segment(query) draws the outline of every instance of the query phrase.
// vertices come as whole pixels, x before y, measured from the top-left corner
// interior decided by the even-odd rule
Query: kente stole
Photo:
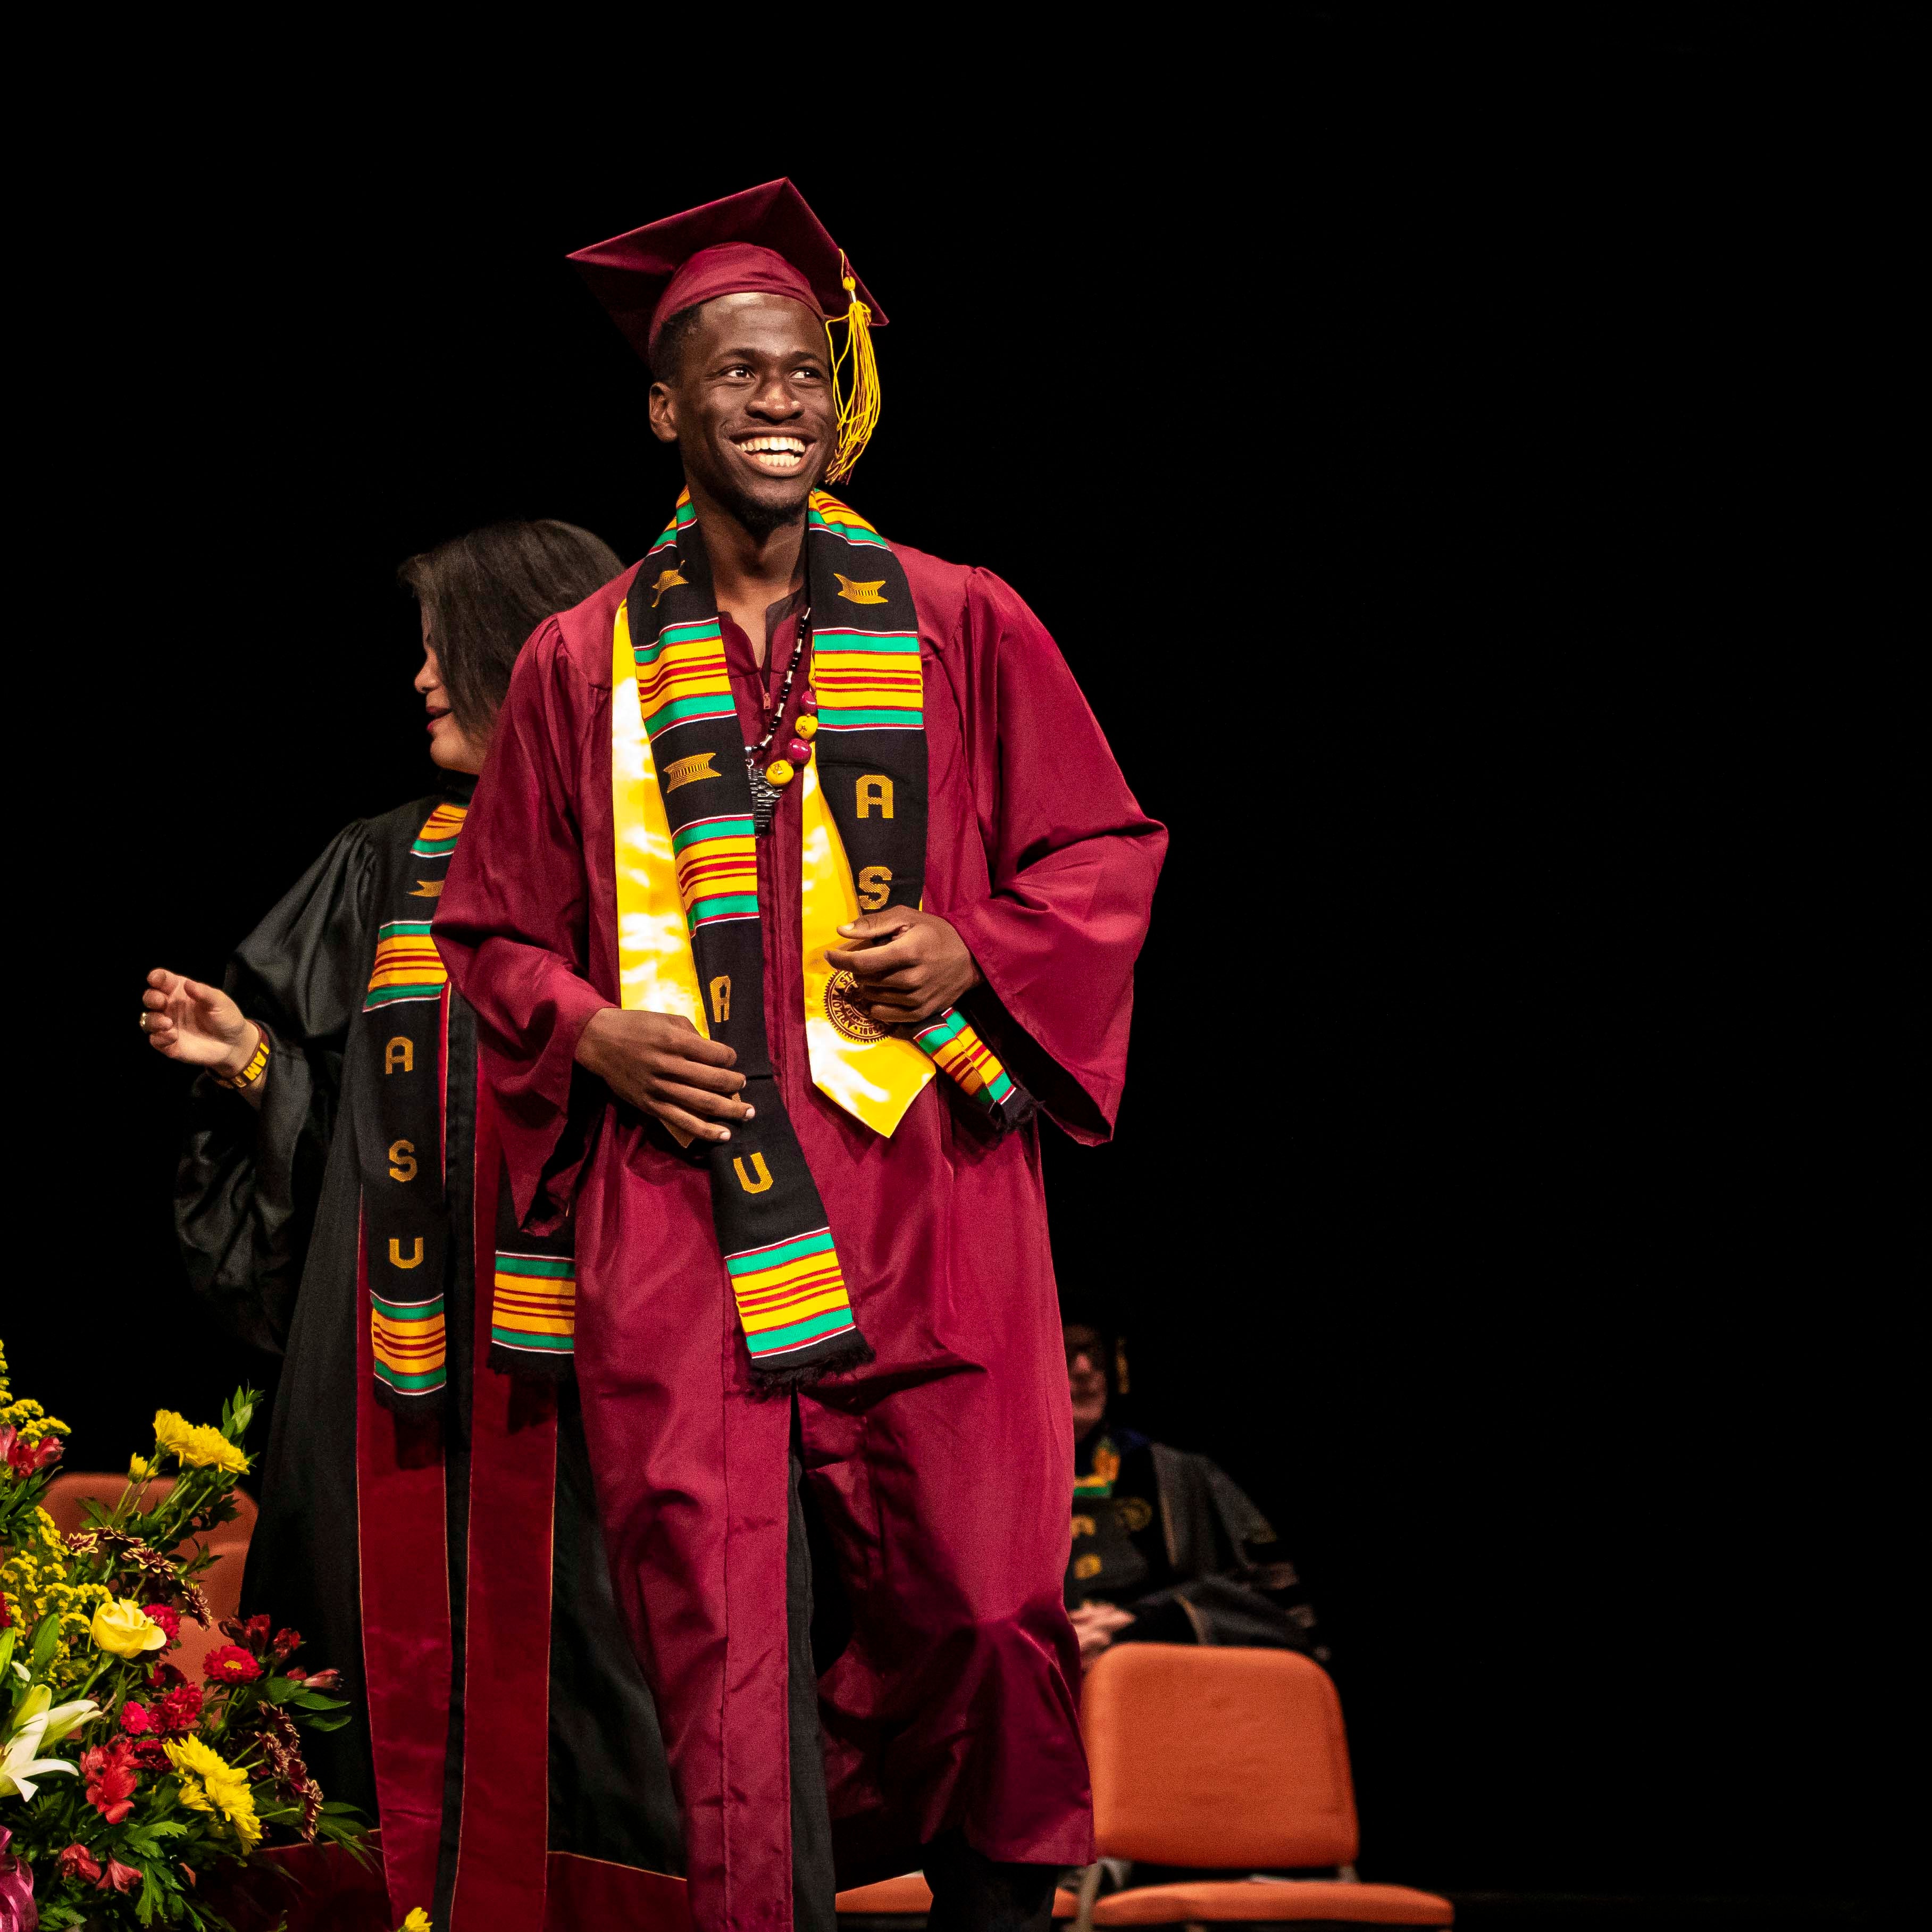
[[[467,806],[446,800],[435,807],[412,843],[390,918],[381,923],[362,1018],[374,1069],[373,1096],[358,1096],[363,1222],[376,1400],[398,1413],[421,1414],[441,1408],[448,1378],[445,1304],[451,1232],[446,1177],[449,983],[430,935],[430,920],[467,812]],[[490,1358],[493,1367],[554,1375],[568,1369],[574,1328],[574,1273],[569,1238],[525,1237],[500,1214]]]
[[[824,1204],[777,1090],[766,1035],[753,800],[708,566],[688,495],[638,569],[614,624],[613,786],[621,1004],[677,1015],[734,1049],[754,1118],[700,1150],[709,1166],[714,1225],[755,1376],[766,1384],[803,1381],[871,1356],[853,1313]],[[806,568],[813,620],[808,682],[819,700],[814,755],[800,771],[805,1026],[814,1084],[855,1117],[888,1137],[937,1070],[976,1103],[996,1132],[1025,1119],[1033,1105],[967,1021],[951,1009],[907,1035],[878,1026],[858,1001],[852,974],[829,965],[838,927],[863,911],[920,904],[925,861],[927,770],[916,615],[903,571],[880,535],[842,504],[815,490],[808,508]]]

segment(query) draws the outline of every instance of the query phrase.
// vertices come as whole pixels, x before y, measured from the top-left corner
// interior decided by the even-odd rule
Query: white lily
[[[42,1738],[42,1748],[50,1748],[100,1714],[101,1708],[94,1699],[82,1699],[52,1706],[47,1713],[47,1725]]]
[[[59,1759],[39,1759],[34,1755],[41,1746],[53,1712],[44,1708],[13,1732],[0,1758],[0,1798],[16,1794],[24,1800],[30,1800],[37,1794],[36,1779],[52,1773],[76,1774],[76,1766]]]
[[[34,1684],[22,1700],[13,1717],[9,1733],[20,1731],[36,1718],[50,1712],[52,1704],[51,1688],[44,1684]]]

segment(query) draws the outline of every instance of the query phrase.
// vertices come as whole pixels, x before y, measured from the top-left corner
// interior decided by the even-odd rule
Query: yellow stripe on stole
[[[390,983],[443,984],[447,980],[446,970],[435,947],[426,942],[406,944],[386,941],[379,945],[369,986],[371,990]]]
[[[392,1354],[422,1353],[432,1346],[440,1350],[444,1343],[445,1318],[440,1315],[418,1321],[393,1322],[378,1311],[372,1311],[372,1340],[378,1353],[383,1353],[386,1346]],[[396,1344],[410,1344],[409,1348],[398,1350]]]
[[[824,1250],[799,1257],[766,1269],[736,1276],[733,1280],[734,1294],[740,1301],[753,1299],[783,1287],[788,1282],[804,1281],[838,1267],[834,1254]]]
[[[725,895],[755,895],[758,888],[755,841],[752,836],[726,836],[699,842],[677,855],[676,863],[680,902],[687,912],[698,898]]]
[[[837,927],[858,918],[860,910],[850,868],[820,785],[816,760],[806,762],[800,771],[802,826],[802,930],[806,1033],[813,1082],[830,1099],[887,1138],[937,1070],[934,1063],[909,1040],[892,1034],[871,1043],[850,1041],[833,1025],[826,1012],[826,989],[834,971],[825,956],[844,944]]]
[[[855,527],[876,536],[878,532],[865,518],[838,500],[820,490],[811,493],[810,502],[827,524],[842,528],[848,526]]]
[[[876,706],[920,710],[922,704],[922,677],[918,659],[909,654],[896,657],[869,652],[842,652],[814,650],[812,683],[822,704],[847,709]]]
[[[728,670],[722,640],[713,638],[698,640],[667,646],[653,665],[640,670],[632,662],[643,716],[648,719],[664,705],[677,699],[699,695],[730,695]]]
[[[815,1315],[850,1305],[842,1282],[802,1302],[786,1304],[774,1310],[757,1312],[740,1312],[741,1324],[748,1335],[784,1327]]]
[[[523,1310],[507,1308],[499,1304],[496,1315],[497,1326],[521,1333],[532,1333],[569,1336],[574,1334],[574,1316],[568,1313],[556,1316],[538,1315]]]

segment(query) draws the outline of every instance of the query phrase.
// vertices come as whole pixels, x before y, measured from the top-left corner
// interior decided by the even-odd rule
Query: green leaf
[[[34,1628],[29,1658],[29,1673],[38,1678],[44,1672],[58,1645],[59,1635],[58,1616],[50,1613]]]
[[[10,1627],[3,1633],[0,1633],[0,1675],[5,1674],[10,1664],[18,1636],[17,1628]]]

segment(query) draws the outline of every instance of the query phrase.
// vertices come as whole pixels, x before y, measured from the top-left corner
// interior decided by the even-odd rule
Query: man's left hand
[[[893,908],[863,916],[838,929],[848,945],[828,951],[826,958],[833,968],[850,970],[858,982],[859,998],[875,1022],[887,1027],[922,1023],[952,1005],[983,977],[964,944],[948,922],[935,915],[906,908]]]

